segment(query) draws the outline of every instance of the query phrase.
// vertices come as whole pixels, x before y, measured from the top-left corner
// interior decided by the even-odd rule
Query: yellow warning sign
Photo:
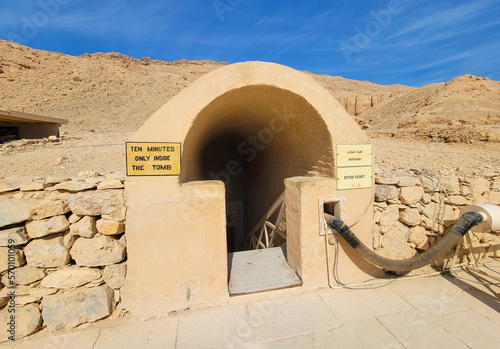
[[[132,143],[126,142],[126,158],[127,176],[158,176],[179,175],[181,168],[181,143]]]

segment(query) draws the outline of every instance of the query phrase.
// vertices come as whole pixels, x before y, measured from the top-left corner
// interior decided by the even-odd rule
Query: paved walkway
[[[127,323],[113,327],[95,328],[91,326],[84,330],[49,337],[33,338],[17,343],[16,348],[35,348],[39,349],[60,348],[121,348],[306,348],[441,348],[500,348],[500,301],[494,296],[500,292],[499,282],[495,284],[488,280],[482,280],[465,271],[460,271],[456,278],[442,275],[423,278],[399,279],[389,284],[372,284],[370,289],[357,290],[347,289],[324,289],[313,292],[304,293],[299,289],[268,293],[273,298],[259,300],[241,297],[232,298],[231,304],[216,308],[185,312],[165,318],[136,323]],[[500,277],[500,267],[496,266],[489,269]],[[480,281],[489,281],[488,285],[482,285]]]

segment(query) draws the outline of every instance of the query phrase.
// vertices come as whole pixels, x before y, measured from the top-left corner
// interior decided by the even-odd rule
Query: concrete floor
[[[64,334],[35,336],[17,343],[14,348],[95,348],[287,348],[427,348],[500,348],[500,303],[496,295],[500,295],[500,283],[461,270],[456,277],[441,275],[431,277],[401,278],[389,283],[379,283],[362,286],[366,289],[323,289],[313,292],[303,292],[301,288],[263,293],[251,296],[233,297],[229,305],[211,309],[192,310],[163,318],[134,323],[129,319],[120,325],[90,326],[86,329]],[[500,265],[488,267],[492,273],[500,277]],[[14,347],[11,343],[4,347]]]

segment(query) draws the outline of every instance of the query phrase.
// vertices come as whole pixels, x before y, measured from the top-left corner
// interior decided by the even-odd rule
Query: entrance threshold
[[[286,260],[284,247],[273,248],[238,252],[228,254],[229,282],[229,292],[230,296],[234,296],[288,288],[301,286],[302,282],[293,270],[289,266]]]

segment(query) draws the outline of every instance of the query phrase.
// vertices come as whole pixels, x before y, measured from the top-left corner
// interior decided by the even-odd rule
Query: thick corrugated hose
[[[325,218],[328,226],[336,231],[359,253],[369,262],[386,270],[400,272],[410,271],[422,267],[431,263],[452,248],[459,240],[463,236],[474,226],[482,221],[483,217],[480,213],[474,212],[467,212],[455,223],[446,235],[428,250],[411,258],[400,260],[386,258],[379,255],[370,249],[360,241],[350,229],[342,220],[334,216],[325,213]]]

